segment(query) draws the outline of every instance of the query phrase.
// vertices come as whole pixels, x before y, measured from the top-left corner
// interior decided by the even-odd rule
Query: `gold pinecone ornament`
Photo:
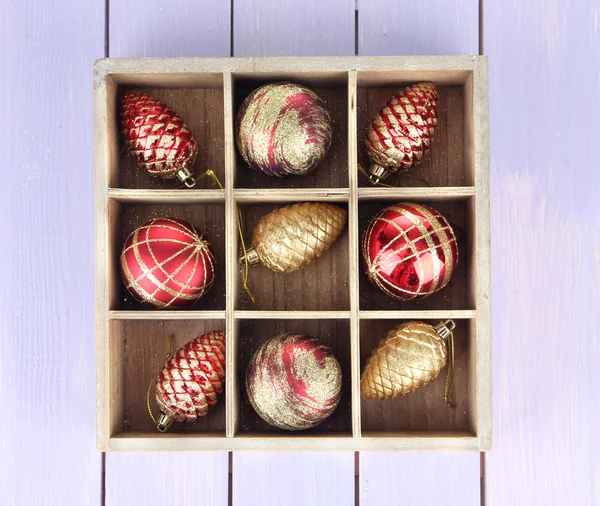
[[[247,250],[241,260],[253,264],[260,262],[274,272],[293,272],[307,265],[322,255],[337,240],[345,226],[347,217],[347,211],[336,205],[321,203],[308,202],[295,204],[276,209],[267,215],[263,216],[253,231],[252,248]]]
[[[456,325],[451,319],[433,326],[420,322],[406,322],[390,330],[373,351],[365,366],[361,379],[361,398],[380,400],[401,397],[422,387],[437,377],[446,364],[449,350],[453,364],[453,337],[452,332]],[[445,397],[449,405],[448,392],[450,385],[450,371],[449,371]]]

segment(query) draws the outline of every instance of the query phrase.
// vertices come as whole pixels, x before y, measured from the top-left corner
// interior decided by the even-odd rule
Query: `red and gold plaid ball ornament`
[[[269,176],[282,177],[303,175],[315,169],[325,156],[330,146],[332,138],[332,124],[330,115],[323,102],[318,95],[308,88],[294,83],[280,82],[265,85],[259,88],[246,98],[238,113],[236,123],[236,139],[238,150],[250,167]]]
[[[384,209],[370,223],[363,236],[362,255],[367,275],[373,284],[391,297],[402,300],[421,299],[445,287],[450,280],[458,260],[458,252],[455,234],[448,222],[438,211],[425,205],[410,203],[401,203]]]
[[[370,169],[371,180],[376,183],[384,179],[390,174],[409,169],[419,163],[430,146],[435,132],[438,116],[438,97],[436,89],[433,83],[419,83],[400,91],[380,110],[370,124],[365,142],[366,148],[373,164]]]
[[[329,348],[321,344],[317,339],[301,334],[286,333],[272,338],[257,349],[250,361],[246,377],[246,389],[251,404],[259,416],[273,426],[287,430],[299,430],[308,429],[319,424],[332,414],[339,402],[341,394],[342,375],[339,363]]]
[[[174,421],[181,422],[193,422],[199,417],[206,416],[211,408],[217,403],[219,394],[223,391],[225,380],[225,333],[221,331],[214,331],[203,335],[186,344],[167,360],[163,368],[155,380],[155,397],[161,411],[157,421],[157,428],[162,432],[166,431]]]
[[[123,98],[121,105],[121,116],[123,132],[130,153],[140,167],[146,170],[150,175],[164,179],[176,178],[189,187],[194,187],[195,179],[191,168],[197,156],[197,143],[185,122],[168,107],[156,99],[144,93],[133,91],[127,93]]]
[[[175,308],[189,306],[199,299],[210,287],[214,279],[216,263],[208,241],[191,225],[183,220],[172,218],[158,218],[147,222],[130,234],[125,243],[120,259],[122,278],[129,292],[140,302],[149,304],[157,308]]]

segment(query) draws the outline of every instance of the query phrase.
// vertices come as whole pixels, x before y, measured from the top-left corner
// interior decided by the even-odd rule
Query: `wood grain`
[[[359,55],[412,54],[478,54],[479,21],[478,0],[457,1],[429,0],[414,2],[398,2],[390,0],[358,0]],[[360,454],[359,490],[361,506],[388,504],[391,500],[422,505],[452,504],[467,506],[479,504],[479,457],[475,455],[445,454]],[[403,486],[397,487],[399,475],[408,479],[402,481]],[[466,264],[459,258],[459,269]],[[474,184],[467,179],[459,184]],[[434,207],[438,205],[437,201],[432,203]]]
[[[354,54],[355,46],[354,28],[355,14],[355,0],[336,0],[324,2],[317,0],[309,0],[301,2],[290,0],[271,2],[267,0],[236,0],[234,4],[234,18],[233,25],[234,41],[232,52],[234,56],[337,56]]]
[[[106,467],[106,506],[120,506],[133,504],[154,505],[181,505],[198,503],[219,506],[226,506],[228,502],[227,478],[228,456],[226,452],[183,453],[148,453],[113,453],[109,455],[111,464]],[[218,481],[218,476],[225,472],[224,483]]]
[[[110,1],[109,38],[108,43],[110,56],[225,56],[230,55],[231,3],[217,0],[146,1]],[[147,505],[162,504],[185,504],[197,500],[199,489],[208,503],[225,506],[228,501],[228,461],[226,452],[186,454],[181,453],[140,455],[110,453],[106,458],[106,504],[115,506],[140,502]],[[161,90],[161,98],[175,102],[184,96],[191,99],[204,112],[203,116],[190,115],[184,119],[189,122],[202,148],[195,166],[214,169],[220,177],[224,175],[223,130],[223,109],[214,106],[223,100],[222,91],[213,89],[180,90]],[[222,246],[221,272],[225,273],[225,210],[223,206],[214,217],[218,218],[219,230],[213,231],[222,239],[218,244]],[[223,287],[213,286],[211,290],[217,289],[220,309],[225,309],[225,278],[219,277]],[[206,180],[198,183],[200,188],[215,188]],[[208,123],[206,116],[220,120]],[[132,186],[150,188],[152,184]],[[198,221],[204,219],[197,213]]]
[[[233,454],[233,478],[232,501],[235,506],[273,506],[299,504],[306,506],[350,506],[354,504],[354,453],[350,452],[309,453],[287,452],[255,453],[237,452]]]
[[[230,2],[219,0],[168,0],[160,1],[112,0],[109,7],[109,52],[112,57],[139,57],[218,56],[230,56]]]
[[[595,131],[600,111],[600,11],[596,0],[579,1],[576,10],[565,0],[553,0],[540,9],[536,3],[518,2],[500,6],[498,2],[484,1],[484,48],[490,56],[490,108],[492,143],[493,282],[494,290],[494,449],[486,458],[487,505],[594,505],[600,503],[600,439],[598,433],[600,384],[598,328],[600,324],[600,257],[598,191],[600,158]],[[515,81],[507,87],[506,74],[516,75]]]
[[[378,453],[360,452],[359,464],[360,487],[359,489],[360,505],[411,504],[422,506],[454,505],[459,506],[480,506],[479,473],[479,455],[459,453],[396,453],[384,452]]]
[[[423,0],[416,2],[410,1],[378,0],[358,0],[358,46],[360,55],[436,55],[459,54],[478,54],[479,22],[479,0]]]
[[[9,505],[84,504],[92,506],[101,504],[101,455],[95,451],[95,381],[93,239],[93,120],[91,75],[93,59],[104,56],[104,0],[0,2],[0,98],[0,137],[3,141],[2,171],[4,188],[0,202],[2,247],[0,269],[3,282],[0,291],[0,400],[4,415],[0,428],[0,452],[3,457],[0,473],[1,503]]]

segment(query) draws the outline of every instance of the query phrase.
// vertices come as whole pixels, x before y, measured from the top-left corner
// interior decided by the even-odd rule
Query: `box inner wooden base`
[[[443,71],[439,79],[440,117],[432,149],[410,173],[424,181],[396,176],[385,180],[397,188],[373,188],[363,175],[351,174],[353,159],[369,167],[363,144],[364,133],[373,114],[403,86],[428,78],[437,82],[436,73],[392,72],[318,72],[237,73],[175,78],[151,74],[117,74],[106,79],[107,205],[106,255],[108,298],[105,314],[108,344],[109,400],[106,405],[110,442],[102,443],[105,449],[260,449],[259,439],[284,441],[287,449],[385,449],[376,438],[389,438],[390,448],[405,449],[477,448],[478,419],[477,356],[477,265],[475,163],[473,154],[472,85],[470,73]],[[234,140],[234,118],[243,99],[259,85],[281,79],[307,84],[321,96],[331,112],[335,130],[332,146],[324,162],[310,175],[293,179],[268,178],[251,170],[237,153]],[[391,299],[370,284],[359,265],[360,243],[367,224],[383,207],[403,201],[422,202],[439,210],[455,228],[459,243],[459,265],[449,285],[437,294],[417,302],[402,302]],[[245,393],[245,373],[250,356],[262,342],[286,330],[315,336],[331,347],[343,368],[343,396],[335,413],[321,425],[305,432],[287,432],[271,427],[254,412]],[[171,216],[187,220],[210,238],[217,261],[217,278],[211,290],[190,310],[161,312],[140,306],[124,288],[119,275],[119,254],[126,237],[149,218]],[[407,319],[433,323],[453,315],[457,324],[453,398],[457,409],[451,409],[444,401],[445,368],[437,379],[417,392],[392,401],[361,401],[358,382],[365,362],[372,349],[388,330]],[[250,268],[249,285],[258,302],[252,304],[240,281],[239,256],[242,250],[237,235],[237,209],[241,209],[246,242],[250,242],[253,228],[261,216],[284,204],[308,200],[336,203],[349,211],[349,224],[340,238],[320,259],[294,274],[275,274],[259,264]],[[173,351],[202,332],[227,329],[228,359],[227,367],[228,389],[208,416],[192,424],[175,424],[168,435],[156,433],[146,405],[147,388],[163,362],[169,334],[174,334]],[[143,89],[173,108],[187,123],[201,146],[194,168],[196,175],[212,168],[225,186],[224,192],[206,178],[194,190],[178,189],[179,183],[151,178],[126,155],[118,122],[118,99],[128,89]],[[195,437],[212,443],[193,443]]]

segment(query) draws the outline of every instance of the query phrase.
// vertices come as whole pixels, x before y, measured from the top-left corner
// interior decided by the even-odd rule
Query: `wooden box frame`
[[[97,373],[97,447],[102,451],[209,450],[233,451],[244,450],[489,450],[491,442],[491,357],[488,84],[486,57],[451,56],[443,57],[396,57],[100,59],[95,65]],[[464,237],[461,261],[466,266],[455,285],[418,305],[379,298],[366,282],[359,263],[360,227],[379,208],[405,199],[444,207],[458,217]],[[345,372],[345,391],[336,420],[307,433],[289,433],[266,428],[247,408],[243,387],[244,365],[252,348],[278,330],[305,328],[334,348]],[[333,112],[336,132],[331,164],[291,183],[250,175],[236,152],[234,137],[235,107],[246,92],[264,81],[294,80],[318,89]],[[216,237],[221,283],[195,306],[185,311],[152,311],[127,303],[118,271],[118,257],[124,237],[149,216],[168,212],[203,221]],[[340,268],[331,280],[314,270],[307,273],[320,307],[306,306],[313,297],[297,297],[310,287],[301,277],[268,279],[274,288],[263,291],[259,280],[272,275],[264,268],[254,281],[260,303],[255,307],[248,305],[240,285],[237,206],[248,206],[246,216],[283,203],[311,200],[342,203],[349,211],[347,235],[327,253]],[[391,327],[404,320],[437,321],[448,317],[457,321],[457,392],[459,407],[453,412],[443,402],[443,378],[398,401],[361,401],[359,390],[360,371],[371,346]],[[402,85],[426,80],[435,82],[441,89],[441,120],[432,150],[414,173],[434,183],[434,187],[371,187],[356,170],[357,162],[364,159],[361,137],[370,116]],[[201,153],[195,172],[212,168],[226,187],[218,190],[207,180],[194,189],[178,189],[175,183],[162,184],[134,168],[124,155],[118,119],[118,97],[122,87],[148,87],[175,108],[199,139]],[[163,434],[153,430],[145,409],[145,388],[162,363],[168,333],[176,333],[175,347],[209,329],[223,328],[227,334],[227,377],[225,394],[215,412],[195,424]],[[272,294],[285,285],[289,299]]]

